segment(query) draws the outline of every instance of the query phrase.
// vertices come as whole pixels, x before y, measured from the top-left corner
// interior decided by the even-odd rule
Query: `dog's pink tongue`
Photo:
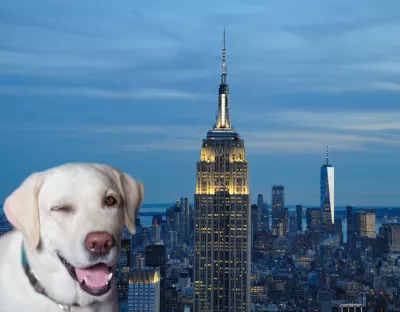
[[[109,274],[108,267],[104,264],[97,264],[97,265],[84,269],[80,269],[76,268],[76,275],[79,281],[81,282],[84,280],[89,287],[95,288],[99,288],[104,287],[107,283],[109,279]]]

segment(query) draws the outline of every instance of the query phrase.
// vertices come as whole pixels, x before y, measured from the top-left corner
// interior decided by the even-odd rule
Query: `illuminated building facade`
[[[335,218],[334,211],[334,167],[329,164],[328,146],[327,145],[326,156],[326,163],[321,168],[321,174],[320,197],[320,202],[322,213],[322,221],[324,233],[332,232],[334,222]]]
[[[160,272],[158,268],[135,268],[130,270],[129,274],[128,299],[128,305],[129,311],[142,312],[160,312]]]
[[[284,187],[281,185],[276,185],[272,187],[272,230],[274,234],[280,237],[286,237],[288,230],[288,214],[287,216],[288,210],[284,206],[284,196],[285,198]]]
[[[132,263],[131,260],[131,238],[124,236],[121,239],[121,248],[120,255],[116,271],[116,287],[118,291],[120,304],[125,305],[128,299],[128,281],[129,269]]]
[[[213,129],[209,131],[202,144],[201,158],[197,165],[195,204],[195,254],[194,271],[195,289],[194,312],[220,312],[224,311],[249,312],[251,308],[250,287],[250,276],[251,254],[250,237],[251,225],[249,201],[249,183],[248,164],[245,154],[244,142],[233,128],[231,124],[229,112],[229,89],[227,83],[225,37],[224,33],[221,83],[219,87],[219,100],[217,120]]]
[[[362,237],[376,238],[376,211],[372,209],[368,209],[370,210],[360,211],[356,212],[355,217],[355,229],[359,234]]]

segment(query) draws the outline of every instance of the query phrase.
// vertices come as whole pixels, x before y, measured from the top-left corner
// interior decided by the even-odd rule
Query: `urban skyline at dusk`
[[[271,186],[285,185],[286,203],[318,206],[320,189],[320,168],[325,159],[325,146],[329,143],[330,161],[335,168],[335,206],[353,205],[358,206],[398,206],[399,167],[395,166],[399,150],[400,111],[398,107],[400,74],[398,52],[400,48],[393,38],[398,28],[396,12],[400,4],[394,2],[384,7],[372,2],[336,2],[326,5],[315,1],[298,4],[291,2],[244,4],[238,1],[198,4],[187,10],[179,1],[150,8],[145,4],[96,2],[57,4],[44,0],[33,3],[23,0],[0,5],[2,43],[0,47],[0,111],[3,117],[0,141],[4,147],[1,158],[3,178],[0,182],[0,198],[4,199],[29,173],[72,161],[104,162],[122,168],[145,183],[146,189],[145,203],[165,203],[184,195],[192,198],[195,188],[196,163],[204,134],[211,128],[218,95],[215,89],[220,71],[221,30],[226,26],[229,69],[231,122],[246,142],[247,157],[249,161],[251,203],[255,202],[258,193],[263,193],[266,200],[271,201]],[[178,8],[184,11],[175,19]],[[213,14],[207,9],[213,5]]]

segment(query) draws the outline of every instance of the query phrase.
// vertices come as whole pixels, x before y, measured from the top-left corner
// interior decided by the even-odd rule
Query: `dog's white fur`
[[[82,290],[77,282],[73,280],[57,256],[56,251],[75,267],[87,267],[93,264],[84,245],[85,236],[90,232],[105,231],[115,236],[117,244],[108,255],[100,260],[108,264],[116,264],[119,256],[119,244],[124,224],[131,233],[135,232],[134,219],[144,196],[143,184],[117,169],[106,165],[82,163],[71,163],[34,174],[27,178],[18,189],[7,198],[4,207],[6,216],[16,229],[0,237],[0,312],[7,312],[54,312],[62,311],[58,305],[48,298],[34,291],[23,269],[21,262],[21,246],[24,244],[30,266],[36,273],[49,296],[55,301],[68,305],[76,303],[81,307],[72,307],[70,311],[83,312],[117,312],[119,308],[114,285],[108,293],[99,297],[92,296]],[[118,200],[115,207],[104,206],[105,197],[112,195]],[[53,211],[52,207],[67,206],[71,208],[71,212]]]

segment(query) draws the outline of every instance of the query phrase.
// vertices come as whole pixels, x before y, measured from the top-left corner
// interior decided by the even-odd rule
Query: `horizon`
[[[244,3],[237,1],[204,2],[187,7],[178,2],[152,5],[88,0],[83,4],[77,1],[64,2],[18,0],[0,4],[2,43],[0,47],[0,111],[6,118],[2,121],[0,142],[5,149],[1,155],[0,199],[5,199],[29,174],[69,162],[99,162],[116,166],[144,183],[146,201],[151,202],[170,202],[184,194],[191,199],[195,192],[196,164],[199,160],[202,140],[214,122],[218,104],[217,92],[221,73],[222,31],[226,27],[227,69],[227,83],[230,89],[230,116],[235,129],[244,140],[250,175],[250,194],[264,193],[264,199],[270,201],[272,185],[284,185],[287,202],[319,202],[320,182],[320,168],[325,162],[325,146],[329,143],[329,160],[335,168],[335,202],[346,203],[356,202],[363,206],[399,206],[400,166],[396,166],[400,148],[400,71],[399,46],[393,38],[400,29],[396,7],[400,10],[400,3],[390,0],[391,6],[362,1],[326,3],[315,0],[304,3],[285,1],[270,3]]]
[[[166,209],[173,206],[173,203],[152,203],[154,204],[148,203],[150,204],[142,204],[138,213],[139,214],[142,209],[148,209],[157,208],[159,209],[164,208]],[[354,210],[363,209],[400,209],[400,206],[368,206],[352,205],[352,206]],[[317,205],[302,205],[304,210],[303,213],[305,212],[307,208],[321,208]],[[335,211],[338,210],[345,210],[346,206],[347,205],[337,205],[339,206],[335,206]],[[286,208],[295,208],[296,205],[285,205]],[[4,213],[3,209],[3,205],[0,205],[0,213]],[[190,204],[192,208],[194,207]]]

